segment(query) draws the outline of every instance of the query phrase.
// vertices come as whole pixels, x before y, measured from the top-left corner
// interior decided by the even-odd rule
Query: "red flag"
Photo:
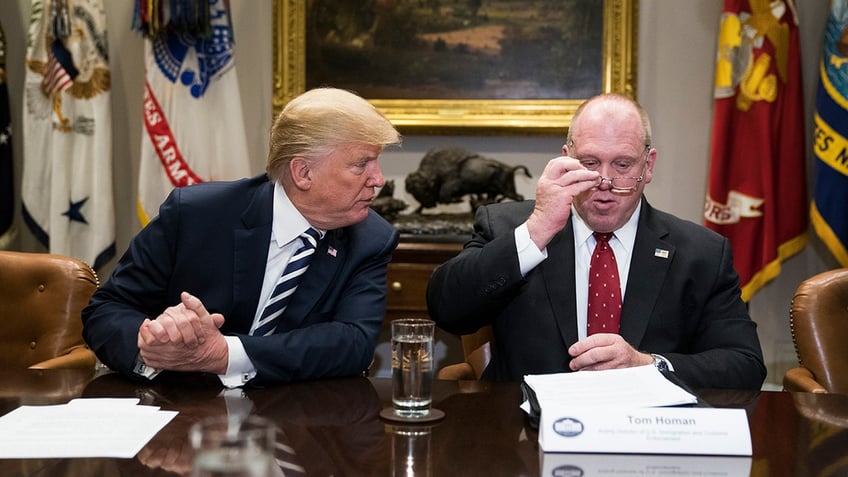
[[[743,300],[747,301],[762,286],[780,273],[781,262],[803,249],[806,243],[807,219],[807,204],[802,80],[797,15],[793,0],[773,2],[766,0],[725,0],[718,41],[710,171],[705,210],[705,222],[708,227],[729,238],[733,248],[734,264],[740,276]]]

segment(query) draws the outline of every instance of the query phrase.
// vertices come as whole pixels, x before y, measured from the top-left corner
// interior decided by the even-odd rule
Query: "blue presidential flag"
[[[814,159],[814,190],[811,208],[811,221],[817,234],[843,267],[848,267],[848,206],[848,138],[848,0],[833,0],[825,29],[823,55],[820,64],[820,77],[816,98]]]

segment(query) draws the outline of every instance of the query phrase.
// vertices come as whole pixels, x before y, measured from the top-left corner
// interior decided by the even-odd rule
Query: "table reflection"
[[[94,375],[74,371],[0,371],[0,413],[4,414],[21,405],[61,404],[77,397],[136,397],[143,403],[179,412],[133,459],[90,458],[86,459],[0,459],[0,476],[182,476],[190,473],[191,453],[187,439],[189,427],[202,418],[219,415],[259,415],[274,421],[280,429],[276,458],[284,475],[354,476],[425,475],[547,476],[566,474],[579,467],[585,476],[616,470],[620,472],[636,469],[700,469],[702,464],[712,459],[711,473],[725,468],[719,475],[790,476],[825,476],[848,475],[848,396],[774,392],[697,391],[708,405],[745,409],[749,418],[753,451],[751,458],[704,458],[698,456],[545,454],[539,451],[538,435],[519,408],[523,396],[517,383],[494,383],[435,381],[432,405],[445,412],[445,419],[422,427],[382,421],[378,413],[391,405],[391,381],[385,378],[356,378],[307,382],[259,389],[224,389],[214,375],[167,373],[152,381],[133,381],[115,374]]]

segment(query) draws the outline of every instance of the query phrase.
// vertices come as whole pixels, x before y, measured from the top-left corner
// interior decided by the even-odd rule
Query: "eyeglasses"
[[[644,178],[644,174],[643,173],[636,177],[621,176],[608,178],[602,176],[599,178],[600,182],[596,187],[600,187],[604,182],[608,182],[612,190],[624,192],[633,190],[637,187],[638,183],[642,182]],[[643,164],[642,170],[644,171],[644,169],[647,164],[647,159]]]
[[[600,181],[596,187],[600,187],[605,182],[607,182],[612,190],[621,192],[625,192],[633,190],[637,188],[638,184],[644,180],[644,170],[647,164],[647,158],[642,163],[642,173],[637,177],[628,176],[606,177],[600,176]],[[650,145],[646,144],[642,154],[647,154],[650,150]],[[572,148],[574,145],[572,141],[568,146]],[[595,168],[589,167],[590,170],[595,170]]]

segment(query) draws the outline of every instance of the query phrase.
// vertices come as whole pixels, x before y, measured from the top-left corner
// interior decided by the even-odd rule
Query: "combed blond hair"
[[[351,144],[361,144],[384,147],[400,143],[400,134],[387,118],[365,99],[349,91],[327,87],[309,90],[290,101],[275,120],[270,132],[269,153],[266,167],[266,171],[272,180],[279,181],[283,174],[288,174],[288,164],[294,157],[303,157],[313,159],[325,156],[340,146]]]

